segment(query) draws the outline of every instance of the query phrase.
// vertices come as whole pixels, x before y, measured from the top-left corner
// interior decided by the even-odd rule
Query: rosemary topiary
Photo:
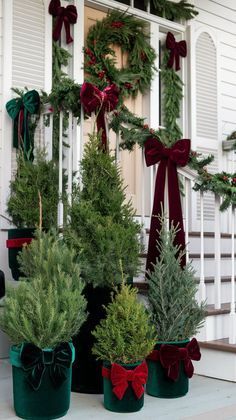
[[[38,253],[39,262],[36,261],[36,255],[33,251],[37,250],[37,242],[40,239],[35,240],[31,246],[28,256],[34,258],[31,268],[29,261],[28,273],[33,276],[19,283],[18,288],[8,288],[6,295],[3,314],[0,319],[0,327],[10,338],[13,343],[17,345],[26,342],[31,343],[42,349],[45,348],[52,348],[63,342],[68,342],[79,330],[86,318],[86,301],[82,294],[83,288],[78,267],[67,262],[69,253],[65,246],[58,240],[55,241],[46,233],[39,244]],[[68,273],[69,266],[72,267],[72,271]],[[61,260],[57,260],[60,252]],[[46,245],[46,251],[42,248]]]
[[[156,342],[155,329],[150,323],[150,318],[143,304],[138,301],[137,296],[137,289],[127,285],[122,284],[120,291],[113,297],[111,302],[106,309],[106,318],[101,321],[92,334],[93,334],[96,340],[92,351],[97,358],[105,361],[128,364],[142,361],[152,350]]]
[[[179,341],[188,339],[197,333],[203,324],[205,315],[205,303],[198,304],[196,300],[197,285],[194,276],[194,271],[190,263],[183,270],[180,263],[182,254],[177,246],[173,245],[177,229],[172,226],[169,231],[165,228],[166,221],[162,217],[162,225],[160,233],[160,239],[157,244],[160,254],[159,259],[154,266],[153,272],[149,273],[149,290],[148,295],[151,309],[150,310],[153,322],[156,328],[159,341],[167,342],[170,341]]]
[[[39,193],[42,201],[42,223],[44,228],[47,229],[57,225],[57,207],[59,198],[58,191],[58,165],[53,161],[48,161],[44,152],[38,150],[34,163],[25,160],[22,154],[19,154],[17,162],[17,172],[14,180],[11,181],[10,186],[10,196],[7,205],[7,211],[12,220],[13,224],[19,228],[27,227],[30,228],[38,226],[40,217]],[[66,196],[64,192],[63,197],[64,202],[66,205]]]
[[[81,164],[82,172],[81,172],[83,187],[74,198],[71,210],[71,217],[70,228],[64,235],[70,243],[72,248],[76,249],[80,262],[82,275],[86,282],[92,283],[94,286],[111,287],[115,284],[120,283],[121,274],[120,271],[120,259],[126,276],[134,276],[137,272],[140,248],[138,237],[140,230],[139,224],[133,220],[134,212],[130,203],[125,203],[125,194],[119,170],[115,164],[114,158],[103,152],[99,146],[100,141],[97,135],[91,135],[89,143],[85,147],[84,156]]]

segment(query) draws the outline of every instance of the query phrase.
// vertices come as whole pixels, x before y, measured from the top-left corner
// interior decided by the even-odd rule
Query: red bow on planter
[[[113,387],[113,392],[120,401],[123,397],[128,387],[130,382],[133,390],[137,398],[140,399],[144,393],[144,386],[146,383],[148,374],[148,370],[146,362],[144,362],[139,365],[133,370],[128,370],[116,363],[112,364],[111,370],[107,368],[103,367],[102,372],[102,376],[106,378],[111,380]]]
[[[66,34],[66,40],[67,44],[68,44],[74,41],[70,33],[70,24],[75,24],[77,21],[77,10],[75,6],[73,5],[69,5],[66,7],[62,7],[61,4],[60,0],[51,0],[51,1],[49,5],[49,12],[52,16],[57,18],[53,32],[53,37],[54,41],[55,41],[59,40],[63,24],[64,23]]]
[[[95,86],[90,83],[86,82],[82,85],[80,96],[82,104],[86,113],[90,115],[94,112],[98,112],[96,121],[97,123],[97,129],[99,132],[102,128],[102,142],[104,150],[107,150],[107,141],[105,119],[105,112],[109,112],[115,109],[118,104],[119,98],[119,90],[115,84],[113,84],[107,87],[102,91],[101,91]]]
[[[186,57],[187,55],[187,46],[186,41],[184,41],[176,42],[174,35],[170,32],[167,33],[166,44],[166,48],[170,50],[170,56],[167,64],[171,69],[173,66],[175,60],[175,69],[176,71],[180,70],[180,56],[182,57]]]
[[[192,378],[194,371],[194,367],[191,360],[199,361],[201,359],[201,355],[199,345],[196,339],[194,337],[186,346],[185,348],[180,348],[173,345],[163,344],[159,350],[155,350],[149,355],[148,359],[155,361],[160,361],[162,365],[167,371],[167,376],[174,381],[177,381],[179,376],[180,361],[182,360],[184,364],[184,369],[186,374],[188,378]]]
[[[147,166],[150,166],[160,162],[157,172],[153,207],[150,230],[148,250],[146,269],[152,271],[159,254],[157,247],[157,242],[161,228],[161,222],[158,216],[162,215],[162,207],[164,211],[164,196],[166,173],[166,169],[168,173],[168,182],[169,214],[170,226],[172,222],[176,228],[178,226],[178,231],[175,238],[175,245],[180,245],[180,250],[184,250],[185,246],[185,237],[179,189],[179,186],[177,170],[177,165],[184,167],[186,165],[189,159],[190,147],[190,140],[186,139],[177,141],[171,148],[166,148],[160,141],[155,138],[149,138],[145,143],[145,157]],[[182,258],[181,263],[182,268],[186,263],[185,254]]]

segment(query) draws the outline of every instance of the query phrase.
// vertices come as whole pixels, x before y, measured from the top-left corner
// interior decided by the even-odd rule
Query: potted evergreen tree
[[[8,230],[8,235],[7,246],[9,250],[9,265],[14,279],[18,280],[19,276],[24,274],[19,269],[19,265],[17,259],[18,254],[24,244],[30,243],[35,232],[35,228],[39,225],[40,213],[42,209],[42,227],[47,230],[57,225],[58,186],[58,166],[55,162],[47,160],[44,152],[37,151],[34,162],[25,159],[23,153],[19,153],[17,163],[17,172],[15,177],[10,184],[10,196],[7,203],[7,210],[12,222],[16,227]],[[65,195],[62,200],[66,201]]]
[[[91,333],[101,318],[105,316],[104,308],[110,301],[110,296],[114,286],[120,283],[120,262],[121,260],[125,275],[131,279],[137,273],[140,249],[139,240],[140,226],[134,219],[134,212],[130,204],[125,202],[125,193],[119,169],[116,165],[113,158],[100,147],[101,141],[97,134],[93,134],[85,146],[84,155],[81,164],[81,179],[83,187],[75,194],[70,215],[71,219],[70,228],[65,234],[65,238],[76,251],[81,265],[81,273],[86,285],[84,291],[88,304],[89,315],[78,336],[73,339],[76,350],[76,358],[73,368],[72,390],[86,393],[102,393],[101,363],[95,360],[91,350],[94,342],[94,338]]]
[[[158,340],[154,350],[150,355],[147,360],[149,372],[146,390],[148,394],[158,397],[167,398],[179,397],[185,395],[188,391],[189,379],[193,374],[193,367],[192,360],[200,360],[201,355],[198,344],[196,339],[191,339],[199,330],[204,322],[205,312],[205,303],[198,304],[196,300],[197,285],[194,276],[194,271],[190,263],[186,265],[182,270],[181,265],[181,259],[183,254],[180,250],[178,246],[174,245],[174,239],[176,235],[177,229],[171,226],[170,230],[166,230],[166,220],[162,218],[160,238],[157,244],[160,254],[158,259],[153,267],[153,271],[148,273],[149,290],[148,294],[152,319],[156,329]]]
[[[67,266],[68,249],[59,239],[54,242],[48,233],[43,239],[47,251],[42,273],[38,273],[25,281],[20,282],[18,288],[8,288],[4,304],[3,313],[0,318],[0,327],[10,338],[13,344],[10,353],[10,359],[13,371],[13,383],[14,407],[17,415],[22,418],[34,420],[39,419],[53,419],[64,416],[69,409],[71,384],[71,368],[74,358],[74,348],[71,340],[73,335],[77,333],[86,318],[86,301],[82,294],[83,286],[80,278],[79,265],[75,265],[72,273],[68,273],[59,266],[55,268],[52,263],[60,253],[61,265]]]
[[[106,318],[102,319],[100,323],[96,328],[93,334],[96,340],[93,349],[93,353],[99,359],[103,361],[103,367],[102,372],[104,388],[104,405],[106,409],[116,412],[135,412],[142,408],[144,401],[144,387],[146,383],[148,373],[145,358],[153,348],[156,342],[155,329],[150,323],[150,317],[143,304],[138,301],[137,296],[137,289],[133,288],[129,285],[122,284],[120,291],[113,297],[111,302],[106,309]]]

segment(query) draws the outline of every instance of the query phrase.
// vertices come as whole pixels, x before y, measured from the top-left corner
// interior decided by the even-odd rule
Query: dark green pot
[[[71,366],[68,370],[68,373],[66,379],[59,387],[55,387],[53,384],[49,374],[49,369],[47,366],[44,373],[40,387],[36,392],[27,381],[27,372],[23,370],[20,358],[20,347],[12,346],[10,353],[10,360],[12,365],[13,379],[13,390],[14,408],[17,416],[24,419],[31,420],[49,420],[63,417],[67,412],[70,406],[71,384]]]
[[[119,400],[113,392],[112,388],[112,384],[110,380],[111,379],[103,378],[104,400],[104,407],[108,410],[113,412],[126,413],[137,412],[143,407],[144,403],[144,393],[140,399],[138,399],[133,391],[132,387],[129,385],[122,399],[123,400]],[[138,363],[134,364],[121,364],[121,366],[127,369],[132,370],[136,368],[140,364]],[[111,364],[104,362],[103,367],[110,368]]]
[[[19,253],[22,249],[22,245],[21,247],[8,248],[8,257],[9,267],[11,270],[12,275],[15,281],[19,279],[19,277],[24,276],[22,272],[20,271],[19,266],[17,259]],[[23,228],[19,229],[15,228],[17,229],[9,229],[8,232],[8,240],[11,240],[23,238],[32,238],[34,237],[35,229],[33,228]]]
[[[161,364],[160,361],[154,361],[147,359],[148,369],[148,379],[146,387],[146,392],[150,395],[161,398],[174,398],[181,397],[187,394],[189,387],[189,379],[185,373],[183,361],[180,361],[179,377],[177,381],[173,381],[173,380],[167,377],[166,371]],[[162,344],[167,344],[183,348],[189,343],[189,339],[184,341],[176,342],[167,342],[163,343],[159,342],[155,347],[156,350],[159,350]]]

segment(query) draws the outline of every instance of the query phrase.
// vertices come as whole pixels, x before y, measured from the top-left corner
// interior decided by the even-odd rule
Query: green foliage
[[[60,84],[61,79],[66,75],[62,70],[62,66],[67,67],[69,62],[70,57],[71,59],[71,54],[66,50],[62,48],[59,44],[53,41],[53,61],[52,68],[53,86]]]
[[[136,18],[132,15],[118,10],[113,10],[102,20],[97,22],[89,30],[86,41],[84,69],[87,75],[86,79],[103,90],[109,83],[115,83],[119,88],[121,92],[121,96],[136,96],[138,92],[144,93],[150,86],[155,69],[154,64],[156,54],[154,50],[150,45],[148,37],[148,26],[146,22]],[[115,65],[116,61],[115,52],[111,46],[115,44],[121,47],[122,52],[127,53],[127,66],[119,70]]]
[[[81,107],[80,100],[80,92],[81,86],[73,81],[73,80],[67,77],[63,77],[60,79],[60,83],[55,83],[49,96],[48,97],[48,101],[51,105],[54,113],[58,113],[61,111],[67,112],[72,111],[74,117],[78,117],[78,123],[80,120]]]
[[[178,21],[182,19],[186,20],[193,19],[199,13],[194,9],[194,5],[191,4],[186,1],[188,0],[182,0],[178,3],[167,0],[151,0],[151,4],[154,8],[156,11],[157,15],[172,21]]]
[[[213,162],[214,158],[214,155],[209,155],[205,157],[199,157],[202,155],[199,153],[191,151],[190,153],[189,160],[188,164],[191,169],[196,170],[201,172],[202,169],[206,166]]]
[[[167,64],[169,57],[169,50],[164,51],[163,63],[161,67],[161,78],[164,86],[163,91],[163,108],[164,118],[165,134],[164,132],[166,141],[162,141],[169,146],[173,144],[182,137],[182,132],[176,120],[180,117],[180,107],[183,96],[182,89],[183,83],[180,77],[176,71],[172,68],[168,68]]]
[[[23,250],[23,256],[25,272],[30,273],[30,278],[27,278],[19,284],[17,288],[9,288],[6,295],[3,314],[0,318],[0,326],[3,331],[7,333],[13,343],[17,345],[25,342],[29,342],[41,348],[54,347],[60,343],[69,341],[79,330],[86,318],[86,301],[82,294],[83,285],[80,279],[80,273],[77,265],[67,261],[70,252],[62,242],[49,234],[38,234],[38,238],[31,245],[29,251]],[[33,258],[32,265],[29,260],[27,266],[26,259],[27,256]],[[38,262],[36,254],[38,250]],[[73,271],[68,271],[71,267]]]
[[[125,274],[132,276],[136,274],[138,265],[138,257],[140,250],[138,239],[140,228],[139,224],[133,220],[134,212],[130,203],[125,203],[125,194],[119,170],[114,162],[114,158],[103,152],[99,146],[100,140],[96,135],[92,135],[89,142],[85,147],[84,154],[81,164],[81,173],[83,188],[75,194],[71,210],[71,227],[65,234],[72,247],[75,247],[79,256],[83,278],[88,282],[92,282],[94,286],[110,286],[120,282],[120,261],[121,259]]]
[[[160,252],[160,256],[154,268],[153,272],[149,273],[149,299],[152,317],[157,333],[159,341],[179,341],[188,339],[197,333],[202,326],[205,315],[205,303],[198,304],[196,300],[197,285],[194,278],[194,271],[189,263],[183,270],[180,263],[182,254],[177,246],[174,245],[174,240],[176,233],[176,229],[172,226],[169,231],[166,231],[164,217],[162,220],[162,227],[160,233],[160,239],[157,245]]]
[[[106,318],[102,320],[93,333],[96,340],[93,350],[93,354],[99,359],[124,364],[140,362],[152,351],[156,342],[155,330],[150,324],[150,318],[142,304],[137,300],[137,289],[131,287],[126,285],[122,285],[121,290],[113,298],[111,302],[106,309]]]
[[[19,253],[18,260],[22,271],[27,279],[27,280],[31,280],[35,277],[41,276],[47,282],[49,278],[58,277],[62,273],[66,275],[70,275],[75,285],[80,277],[80,269],[76,259],[75,251],[68,248],[63,239],[64,238],[59,237],[56,230],[51,230],[48,232],[43,232],[39,230],[36,233],[35,238],[27,247],[23,247],[22,251]]]
[[[45,153],[38,151],[34,163],[27,161],[25,161],[22,154],[18,154],[17,168],[17,172],[14,180],[11,181],[10,186],[10,196],[7,205],[7,211],[13,222],[18,228],[27,227],[35,227],[39,225],[40,210],[39,205],[39,194],[40,192],[42,203],[42,211],[43,215],[42,219],[43,227],[46,229],[57,225],[58,186],[58,167],[55,162],[46,160]],[[64,193],[63,200],[66,205],[66,197]]]
[[[223,198],[220,206],[220,210],[224,211],[231,205],[236,206],[236,173],[231,174],[224,172],[214,174],[210,174],[204,167],[201,171],[198,171],[198,176],[195,182],[193,189],[196,191],[201,191],[205,192],[210,191]]]

